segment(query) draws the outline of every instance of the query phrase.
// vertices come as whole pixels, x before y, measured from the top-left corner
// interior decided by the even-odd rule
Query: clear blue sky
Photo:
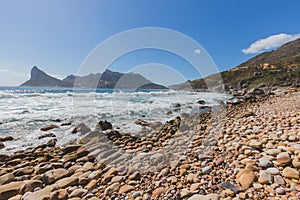
[[[254,56],[259,52],[273,48],[285,42],[299,37],[300,29],[300,1],[283,1],[275,0],[271,1],[253,0],[249,1],[233,0],[222,1],[218,0],[189,0],[185,1],[173,0],[84,0],[28,0],[24,1],[8,0],[0,0],[0,85],[18,85],[27,79],[31,68],[35,65],[55,76],[60,77],[70,74],[76,74],[84,59],[94,47],[109,37],[120,32],[139,27],[161,27],[175,30],[187,35],[195,40],[204,47],[211,56],[221,71],[231,68]],[[127,54],[114,63],[113,62],[111,69],[118,71],[125,72],[136,66],[153,62],[173,67],[181,75],[186,79],[195,79],[200,77],[184,60],[168,53],[149,50]],[[161,83],[174,83],[180,79],[162,80]],[[254,43],[260,39],[266,39],[260,43]],[[148,78],[154,78],[152,73]]]

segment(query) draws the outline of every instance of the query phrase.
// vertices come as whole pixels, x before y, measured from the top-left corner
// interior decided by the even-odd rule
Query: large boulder
[[[95,130],[103,130],[101,131],[112,130],[113,128],[113,127],[111,123],[105,120],[106,121],[99,121],[97,125],[96,126]]]

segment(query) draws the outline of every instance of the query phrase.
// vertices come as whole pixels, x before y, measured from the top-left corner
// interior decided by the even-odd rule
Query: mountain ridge
[[[275,86],[295,86],[300,85],[300,39],[298,39],[287,43],[281,46],[275,50],[268,52],[261,53],[231,69],[223,71],[220,74],[223,80],[226,92],[232,89],[253,88],[262,84],[270,87]],[[206,77],[187,82],[169,87],[169,88],[174,89],[185,89],[192,88],[198,90],[207,90],[207,85],[206,87],[205,81],[214,80],[219,80],[215,78],[219,74],[213,74]]]
[[[61,80],[56,78],[49,75],[45,72],[39,69],[38,67],[34,66],[31,70],[31,75],[30,79],[20,85],[20,86],[43,87],[67,87],[90,88],[107,88],[130,89],[168,89],[167,87],[152,82],[139,74],[133,73],[126,73],[114,72],[106,69],[103,73],[92,73],[88,75],[83,76],[69,75],[65,77],[65,78]]]

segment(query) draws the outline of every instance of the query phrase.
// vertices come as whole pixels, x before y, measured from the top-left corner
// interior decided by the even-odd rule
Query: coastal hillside
[[[139,74],[133,73],[123,73],[115,72],[107,70],[102,73],[91,74],[84,76],[80,76],[70,75],[62,80],[53,77],[44,72],[35,66],[31,69],[31,78],[27,81],[20,85],[22,86],[39,87],[67,87],[90,88],[111,88],[128,89],[132,88],[133,89],[167,89],[165,86],[154,83]]]
[[[283,45],[276,50],[268,52],[262,53],[243,63],[232,69],[222,72],[221,73],[222,79],[226,89],[235,88],[253,88],[259,85],[263,84],[267,86],[294,86],[300,83],[300,39],[296,40]],[[189,85],[196,89],[206,89],[206,85],[204,79],[203,78],[181,84],[176,86],[176,89],[185,89]],[[212,75],[205,78],[205,80],[213,79],[217,75]]]

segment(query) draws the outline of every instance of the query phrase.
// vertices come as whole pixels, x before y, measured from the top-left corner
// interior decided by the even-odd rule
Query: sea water
[[[55,133],[57,140],[57,145],[62,145],[79,139],[80,135],[71,133],[76,125],[82,122],[94,129],[97,123],[101,120],[106,120],[112,123],[114,128],[118,128],[121,133],[133,133],[138,131],[142,128],[134,123],[138,118],[150,122],[159,121],[163,123],[177,116],[181,113],[189,113],[193,112],[199,108],[198,100],[205,100],[207,105],[216,105],[218,100],[226,101],[229,97],[228,95],[217,93],[165,90],[140,90],[136,91],[132,90],[102,89],[85,89],[59,88],[35,88],[13,87],[0,87],[0,137],[12,136],[15,140],[4,142],[5,148],[1,149],[0,153],[11,153],[17,150],[24,149],[46,143],[50,138],[37,139],[38,137],[46,133]],[[40,129],[44,127],[53,124],[61,127],[43,133]],[[59,125],[70,122],[73,124],[67,126],[62,126]]]

